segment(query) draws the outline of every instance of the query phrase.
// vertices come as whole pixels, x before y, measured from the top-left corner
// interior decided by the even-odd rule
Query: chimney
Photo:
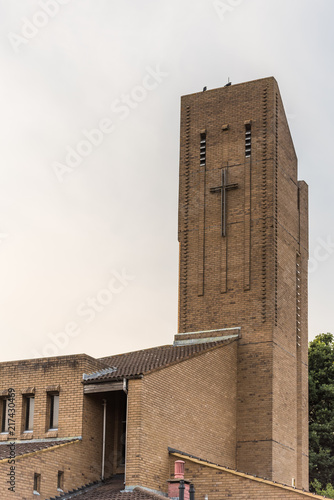
[[[174,478],[177,479],[184,479],[184,476],[185,462],[181,460],[177,460],[179,461],[175,461],[174,468]]]
[[[168,481],[168,495],[169,499],[174,500],[190,500],[190,481],[184,480],[185,461],[179,460],[174,463],[174,478],[169,480]]]

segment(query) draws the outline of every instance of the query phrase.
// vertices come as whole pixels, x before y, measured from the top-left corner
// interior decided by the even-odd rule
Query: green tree
[[[314,340],[309,343],[309,435],[310,441],[309,445],[310,457],[310,484],[311,490],[334,499],[334,489],[332,485],[334,484],[334,338],[331,333],[317,335]]]
[[[317,479],[314,479],[313,483],[312,484],[312,488],[316,494],[324,496],[328,498],[334,498],[334,488],[329,482],[327,485],[325,489],[323,489],[320,483]]]

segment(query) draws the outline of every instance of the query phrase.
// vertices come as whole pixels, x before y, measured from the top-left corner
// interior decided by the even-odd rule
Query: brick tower
[[[236,469],[273,480],[308,489],[308,472],[307,275],[308,247],[308,192],[306,183],[297,180],[297,160],[277,83],[273,77],[184,96],[181,101],[181,125],[179,223],[180,261],[179,292],[179,332],[175,338],[176,345],[191,343],[238,334],[238,392]]]

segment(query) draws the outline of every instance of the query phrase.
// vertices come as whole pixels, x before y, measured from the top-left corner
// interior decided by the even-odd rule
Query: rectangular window
[[[246,124],[245,129],[245,154],[246,158],[251,156],[251,124]]]
[[[62,471],[58,471],[57,484],[57,489],[63,491],[64,487],[64,472]]]
[[[41,475],[37,473],[34,473],[34,478],[33,491],[34,489],[33,493],[38,493],[39,495],[40,491],[41,479]]]
[[[3,398],[1,402],[2,403],[1,412],[1,433],[8,433],[8,400],[7,398]]]
[[[206,164],[206,133],[201,133],[200,138],[200,166],[205,166]]]
[[[34,396],[27,396],[23,399],[25,399],[25,426],[24,431],[33,431],[34,410]]]
[[[59,393],[53,393],[55,394],[50,394],[50,424],[49,429],[52,430],[57,430],[58,428],[59,408]]]

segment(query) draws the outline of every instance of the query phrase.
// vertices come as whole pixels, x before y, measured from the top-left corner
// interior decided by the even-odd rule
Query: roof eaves
[[[91,384],[95,384],[109,382],[119,382],[125,380],[123,379],[129,380],[136,379],[140,379],[144,377],[143,373],[139,373],[141,374],[129,375],[125,375],[114,377],[105,378],[101,379],[101,378],[85,380],[82,380],[82,384],[86,385]]]
[[[107,367],[109,368],[104,368],[90,374],[83,373],[83,380],[86,381],[90,380],[95,379],[102,376],[114,373],[117,371],[117,367]]]

